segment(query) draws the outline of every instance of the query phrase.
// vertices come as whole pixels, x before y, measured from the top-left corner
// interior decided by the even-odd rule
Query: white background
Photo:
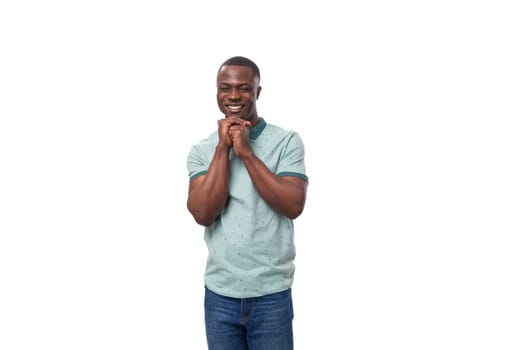
[[[525,233],[524,99],[525,93],[524,12],[515,1],[295,1],[234,1],[198,2],[105,0],[101,1],[2,1],[0,11],[0,349],[205,349],[202,276],[206,257],[203,229],[194,223],[185,206],[188,182],[185,158],[190,146],[213,131],[220,116],[215,99],[215,76],[219,64],[232,55],[246,55],[259,64],[262,76],[259,112],[267,121],[299,132],[304,139],[310,185],[305,212],[296,220],[295,341],[297,349],[525,349],[525,265],[523,237]]]

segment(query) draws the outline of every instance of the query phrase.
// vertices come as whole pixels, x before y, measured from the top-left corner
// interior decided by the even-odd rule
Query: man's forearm
[[[229,193],[229,163],[228,156],[229,150],[217,147],[213,158],[210,164],[207,174],[194,180],[195,184],[190,185],[190,192],[188,198],[188,208],[198,223],[205,226],[210,226],[224,208],[228,199]]]
[[[268,205],[273,209],[291,219],[294,219],[301,214],[304,208],[306,196],[306,183],[299,179],[293,179],[280,177],[271,172],[261,160],[252,153],[242,158],[245,165],[255,187],[258,192]]]

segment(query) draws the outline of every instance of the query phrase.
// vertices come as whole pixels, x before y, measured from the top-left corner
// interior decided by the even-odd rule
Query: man
[[[208,348],[213,350],[258,349],[293,349],[291,285],[293,281],[295,250],[293,238],[293,220],[302,213],[305,203],[308,179],[305,172],[303,143],[299,135],[268,123],[258,115],[256,103],[261,91],[259,69],[254,62],[244,57],[236,56],[227,60],[220,66],[217,78],[217,103],[225,118],[218,120],[218,130],[191,148],[187,162],[190,179],[187,207],[198,224],[205,226],[205,239],[209,253],[205,273],[205,319]]]

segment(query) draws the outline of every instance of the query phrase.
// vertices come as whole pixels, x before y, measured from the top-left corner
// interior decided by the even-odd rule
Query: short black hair
[[[222,63],[219,69],[219,70],[224,66],[229,65],[233,65],[249,67],[260,82],[260,72],[258,66],[251,60],[245,57],[241,56],[235,56],[228,59]]]

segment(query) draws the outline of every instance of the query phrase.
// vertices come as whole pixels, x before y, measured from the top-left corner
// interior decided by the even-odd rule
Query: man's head
[[[260,79],[260,73],[256,64],[249,59],[241,56],[236,56],[227,60],[220,66],[217,77],[217,100],[219,108],[227,117],[235,116],[251,122],[254,126],[258,120],[256,105],[256,100],[258,99],[261,89],[259,85]]]

